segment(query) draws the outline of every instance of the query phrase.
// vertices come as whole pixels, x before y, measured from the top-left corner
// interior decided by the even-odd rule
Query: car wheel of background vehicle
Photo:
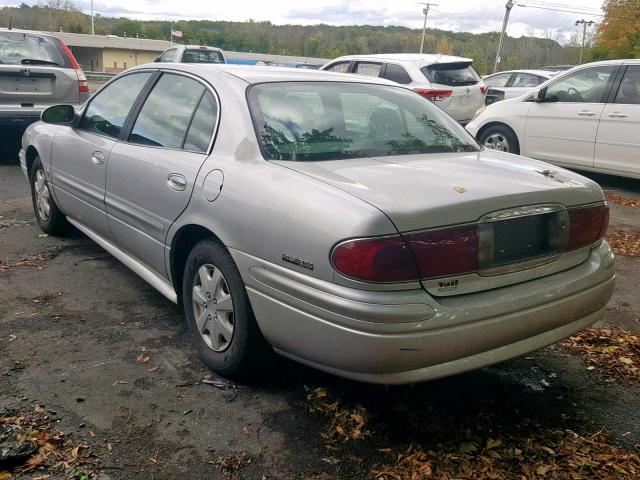
[[[53,235],[62,235],[67,231],[68,223],[64,214],[60,211],[51,194],[47,179],[39,157],[36,157],[32,165],[30,179],[33,206],[37,221],[40,227],[45,233]]]
[[[511,129],[502,125],[495,125],[489,127],[481,133],[479,140],[482,145],[486,148],[510,153],[519,154],[519,144],[517,138]]]
[[[243,281],[236,266],[227,250],[214,240],[206,240],[197,244],[188,256],[183,277],[183,301],[185,314],[191,335],[196,346],[205,363],[215,372],[225,376],[247,378],[268,365],[273,352],[263,337],[256,322]]]

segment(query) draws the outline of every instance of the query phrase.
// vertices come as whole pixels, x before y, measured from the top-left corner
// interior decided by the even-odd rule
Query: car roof
[[[299,81],[324,81],[379,84],[384,85],[401,86],[397,83],[381,78],[308,69],[251,65],[227,64],[168,63],[168,62],[160,64],[156,63],[142,65],[131,68],[127,72],[143,69],[177,70],[205,77],[210,73],[223,72],[251,84],[270,82]]]
[[[404,53],[388,54],[349,55],[340,57],[334,60],[371,59],[404,62],[429,63],[431,64],[440,63],[474,62],[469,58],[439,54],[424,54]]]
[[[527,73],[535,75],[539,75],[547,77],[550,77],[554,75],[554,72],[544,70],[528,69],[518,69],[514,70],[510,70],[497,72],[488,76],[484,78],[487,78],[496,75],[502,74],[523,73]]]
[[[40,31],[34,30],[28,30],[13,28],[0,27],[0,32],[6,32],[21,33],[35,35],[47,36],[48,37],[55,38],[53,35],[47,32]]]

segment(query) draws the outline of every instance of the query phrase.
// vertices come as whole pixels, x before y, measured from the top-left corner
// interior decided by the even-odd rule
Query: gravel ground
[[[83,469],[96,473],[99,479],[173,479],[177,478],[316,479],[371,478],[369,471],[388,461],[396,445],[442,438],[482,428],[498,432],[523,431],[534,436],[544,431],[609,432],[611,443],[629,449],[640,443],[640,427],[638,423],[639,385],[605,381],[576,354],[553,348],[475,372],[419,385],[389,388],[359,384],[326,375],[282,359],[278,361],[270,374],[254,384],[222,389],[200,382],[210,375],[189,343],[181,311],[90,240],[76,232],[65,238],[42,237],[34,220],[28,186],[18,166],[0,164],[0,258],[6,267],[0,274],[0,415],[4,411],[41,411],[70,442],[81,447],[77,465],[64,473],[35,470],[21,477],[82,478]],[[640,334],[640,257],[619,257],[617,290],[607,309],[605,323]],[[326,394],[340,406],[354,408],[356,424],[362,416],[371,432],[361,440],[334,439],[326,412],[311,411],[309,397]],[[640,231],[640,208],[612,204],[611,228]],[[640,182],[596,176],[609,192],[640,200]]]

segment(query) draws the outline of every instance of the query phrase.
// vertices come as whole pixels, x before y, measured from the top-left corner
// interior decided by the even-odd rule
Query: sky
[[[139,19],[202,19],[244,21],[250,19],[259,21],[266,20],[276,24],[311,24],[324,23],[336,25],[370,24],[377,25],[398,25],[421,29],[424,17],[422,13],[423,5],[411,0],[271,0],[267,1],[245,0],[222,1],[218,0],[94,0],[95,12],[108,16],[123,16]],[[530,35],[543,36],[557,32],[560,40],[566,39],[577,30],[575,20],[582,19],[599,21],[600,17],[589,15],[585,13],[601,13],[602,0],[514,0],[516,4],[512,11],[508,32],[512,36]],[[432,0],[439,5],[429,8],[428,27],[457,31],[467,31],[475,33],[500,30],[507,0]],[[71,0],[74,4],[87,13],[90,11],[90,0]],[[561,12],[535,8],[542,3],[577,12]],[[24,1],[30,5],[38,2],[31,0],[0,0],[0,4],[17,5]]]

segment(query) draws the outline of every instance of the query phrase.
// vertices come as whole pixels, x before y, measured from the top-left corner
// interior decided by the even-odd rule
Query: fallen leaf
[[[485,447],[487,450],[492,449],[498,447],[502,445],[502,440],[500,439],[496,439],[488,438],[486,442],[486,446]]]
[[[71,455],[74,459],[78,458],[79,451],[79,447],[74,447],[71,451]]]
[[[10,342],[16,340],[17,338],[17,336],[13,334],[9,334],[9,340]]]
[[[113,386],[114,386],[119,384],[126,385],[129,383],[126,381],[120,380],[116,380],[113,384]]]
[[[148,370],[149,373],[152,373],[158,370],[159,368],[157,365],[156,367],[150,368]]]
[[[455,191],[459,193],[463,193],[467,192],[467,188],[460,186],[456,186],[454,189]]]

